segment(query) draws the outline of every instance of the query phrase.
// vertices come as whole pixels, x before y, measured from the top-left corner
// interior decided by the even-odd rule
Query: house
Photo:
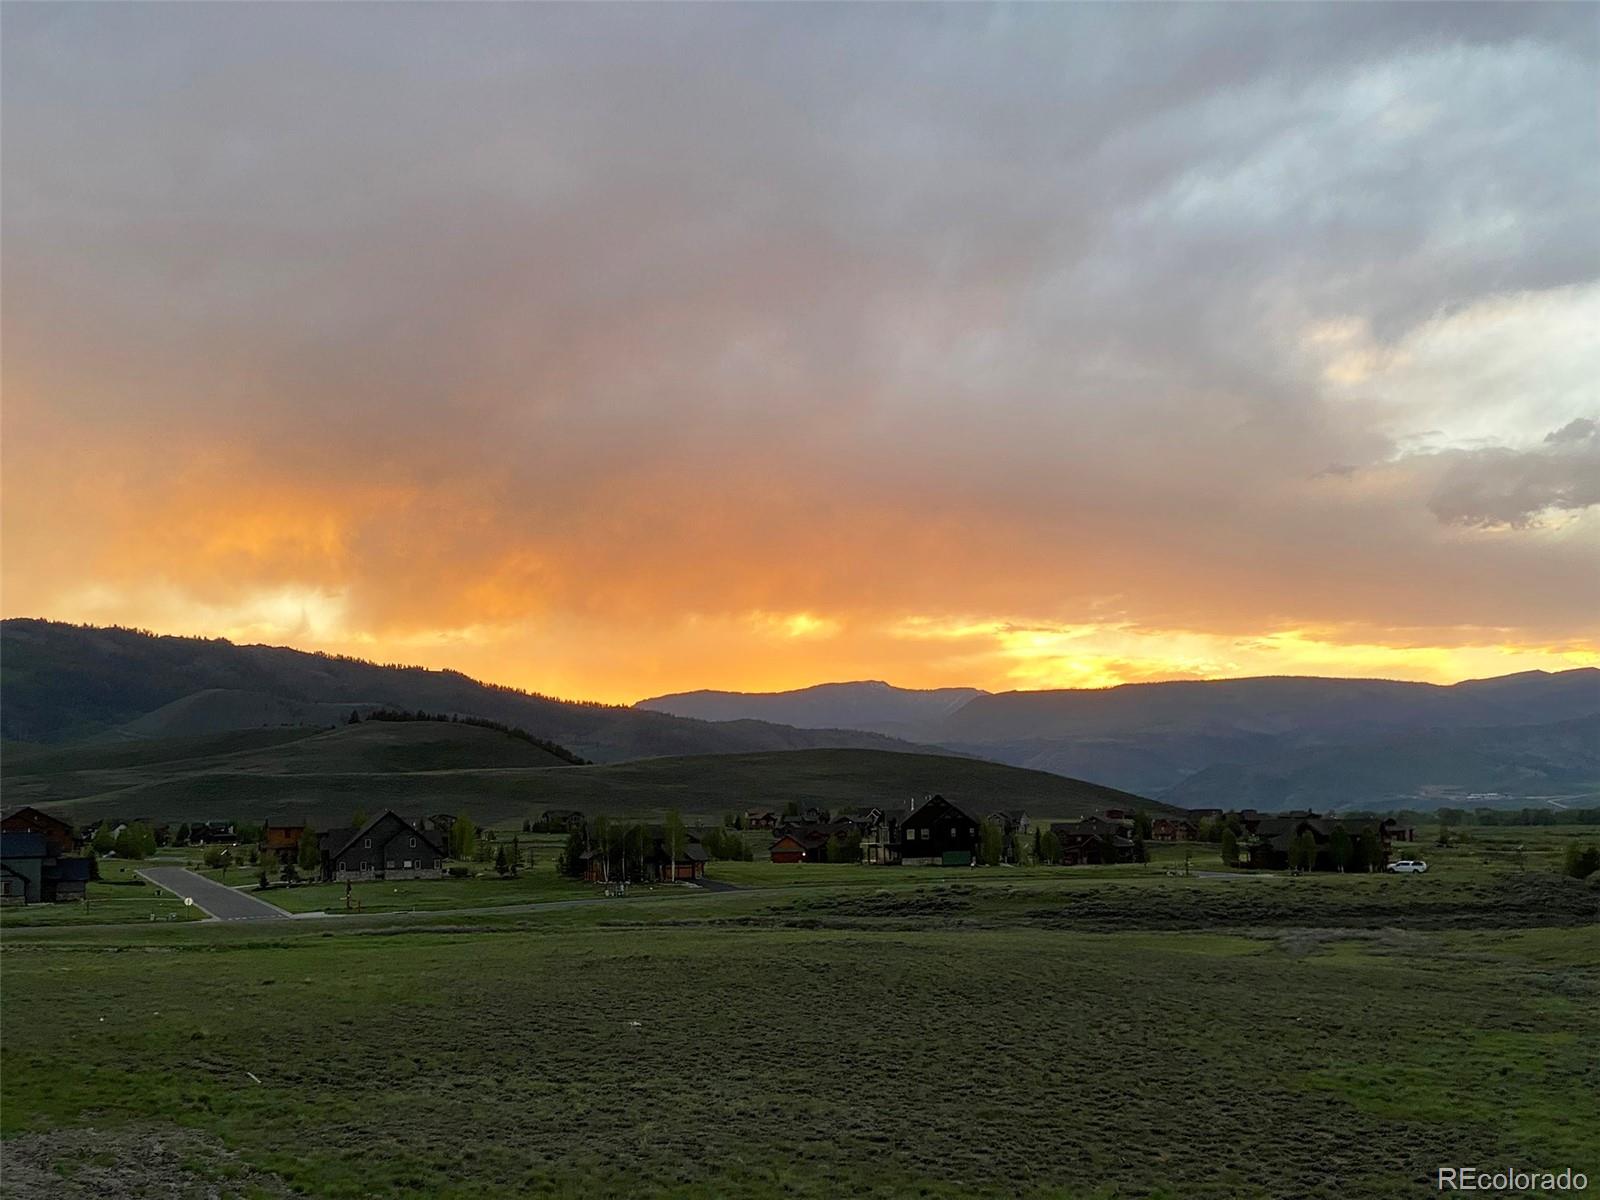
[[[692,881],[704,877],[705,867],[710,857],[696,834],[686,830],[675,854],[669,847],[665,827],[657,826],[646,830],[646,846],[641,857],[634,857],[631,852],[625,860],[615,853],[608,867],[604,851],[594,847],[578,855],[583,867],[583,877],[590,882],[635,879],[646,882]]]
[[[979,845],[979,821],[941,795],[935,795],[910,814],[901,824],[900,861],[906,865],[970,865],[974,859]]]
[[[329,881],[443,878],[446,852],[435,833],[423,831],[391,810],[386,810],[359,829],[346,828],[328,831],[319,836],[322,878]]]
[[[1376,844],[1376,861],[1368,864],[1368,868],[1381,868],[1388,863],[1392,821],[1357,820],[1342,821],[1331,818],[1319,818],[1307,811],[1260,818],[1256,823],[1250,839],[1241,845],[1251,867],[1282,869],[1289,867],[1293,845],[1309,834],[1316,849],[1313,869],[1335,869],[1332,848],[1336,832],[1341,828],[1353,844],[1370,831]]]
[[[1198,823],[1186,814],[1154,816],[1151,821],[1151,839],[1163,841],[1177,841],[1192,840],[1198,835]]]
[[[1131,835],[1131,822],[1107,817],[1090,816],[1074,822],[1054,822],[1049,829],[1059,844],[1059,863],[1066,865],[1120,863],[1137,861],[1138,849]]]
[[[829,822],[831,813],[827,810],[812,806],[800,810],[793,814],[786,814],[776,819],[774,828],[781,832],[786,829],[799,826],[810,826]]]
[[[24,806],[0,819],[0,834],[19,833],[35,833],[44,838],[47,845],[57,857],[65,857],[73,853],[80,843],[71,824],[31,806]]]
[[[778,814],[772,810],[756,809],[749,809],[743,815],[743,828],[748,829],[770,829],[776,826],[778,819]]]
[[[1030,820],[1023,810],[997,810],[988,814],[984,820],[1000,829],[1002,834],[1002,858],[1008,862],[1018,862],[1020,850],[1032,828]]]
[[[262,840],[259,846],[260,856],[263,862],[275,862],[282,865],[296,861],[306,828],[304,823],[292,825],[276,825],[268,823],[262,826]]]
[[[996,825],[1006,832],[1021,835],[1027,835],[1031,830],[1031,824],[1025,812],[1021,810],[997,810],[986,815],[985,820]]]
[[[861,860],[866,864],[887,865],[900,863],[901,846],[900,818],[880,809],[872,809],[872,815],[862,826]]]
[[[803,862],[806,857],[806,846],[794,833],[783,833],[776,838],[770,847],[770,860],[774,863],[791,864]]]
[[[195,823],[190,826],[191,842],[199,844],[233,844],[237,842],[236,824],[231,821],[204,821]]]
[[[660,826],[649,829],[650,846],[644,856],[645,879],[654,882],[691,881],[703,877],[709,856],[697,837],[687,831],[675,855],[669,848],[666,830]]]
[[[91,859],[68,857],[58,853],[59,842],[53,843],[43,832],[0,832],[0,895],[6,903],[36,903],[84,899],[92,866]]]
[[[584,830],[585,820],[583,813],[577,810],[559,809],[549,809],[541,813],[540,824],[545,830],[552,831],[563,830],[568,832]]]
[[[806,826],[796,825],[785,828],[774,841],[770,850],[771,861],[778,863],[792,863],[804,861],[818,862],[827,861],[827,846],[833,835],[826,826]]]
[[[1380,841],[1386,843],[1396,841],[1413,842],[1417,840],[1415,827],[1403,826],[1395,818],[1387,818],[1380,822],[1379,835]]]
[[[419,827],[426,832],[434,833],[447,840],[450,833],[457,819],[454,815],[446,813],[438,813],[423,819]]]

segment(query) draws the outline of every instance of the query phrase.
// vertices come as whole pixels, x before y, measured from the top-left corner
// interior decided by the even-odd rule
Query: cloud
[[[1495,447],[1452,453],[1451,463],[1430,502],[1430,509],[1441,521],[1476,527],[1526,529],[1548,514],[1571,513],[1600,504],[1600,430],[1593,419],[1578,418],[1545,436],[1544,445],[1524,450]]]
[[[600,695],[716,684],[767,686],[779,673],[1003,682],[1013,666],[994,637],[942,658],[930,643],[864,633],[918,618],[1093,629],[1104,671],[1232,669],[1227,655],[1181,641],[1335,627],[1356,646],[1426,628],[1436,644],[1586,644],[1595,639],[1600,528],[1584,476],[1591,440],[1537,441],[1591,415],[1600,360],[1600,153],[1591,107],[1599,34],[1581,7],[1443,4],[1255,7],[719,7],[5,6],[3,20],[4,605],[8,613],[99,615],[160,628],[273,628],[371,648],[477,644],[490,668],[517,661],[516,683]],[[1121,624],[1163,632],[1166,649],[1117,642]],[[285,615],[302,596],[321,597],[304,624]]]

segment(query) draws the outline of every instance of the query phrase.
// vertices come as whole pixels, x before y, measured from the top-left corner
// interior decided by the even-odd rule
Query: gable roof
[[[926,815],[931,817],[941,808],[947,808],[951,813],[976,825],[981,823],[964,809],[941,795],[936,794],[920,805],[908,816],[902,824],[909,825]]]
[[[40,822],[57,827],[70,834],[73,827],[67,822],[32,806],[23,806],[4,815],[4,822],[13,822],[19,819],[27,819],[36,823]]]
[[[404,830],[419,838],[440,857],[446,857],[446,850],[429,834],[419,829],[412,823],[392,810],[385,810],[357,830],[353,831],[342,829],[330,831],[322,837],[329,856],[336,858],[352,848],[356,842],[369,836],[372,830],[391,816]],[[349,833],[348,837],[341,836]]]

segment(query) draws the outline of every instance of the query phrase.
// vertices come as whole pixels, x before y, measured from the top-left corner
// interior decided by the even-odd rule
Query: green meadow
[[[531,902],[597,895],[538,864],[521,881],[459,880],[411,884],[413,916],[384,912],[295,922],[4,928],[0,1117],[8,1186],[62,1194],[369,1197],[652,1196],[1396,1197],[1430,1195],[1439,1164],[1571,1165],[1600,1180],[1600,890],[1542,869],[1449,859],[1427,876],[1184,877],[1181,853],[1144,868],[952,871],[714,863],[712,873],[741,888],[719,894],[665,887],[585,906],[470,913],[499,885]],[[312,887],[272,890],[266,898],[333,907]]]

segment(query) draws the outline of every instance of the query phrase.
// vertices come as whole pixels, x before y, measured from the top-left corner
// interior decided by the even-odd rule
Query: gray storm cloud
[[[1547,514],[1567,514],[1600,504],[1600,433],[1594,420],[1580,418],[1547,435],[1543,445],[1530,449],[1485,448],[1456,453],[1429,505],[1440,520],[1468,526],[1526,528]]]
[[[1565,345],[1559,377],[1499,328],[1524,301],[1587,312],[1600,274],[1600,151],[1592,112],[1600,51],[1592,9],[1574,5],[1017,6],[5,6],[3,315],[10,522],[47,528],[77,511],[50,465],[96,450],[126,507],[185,508],[181,484],[223,453],[233,474],[346,512],[337,585],[374,618],[497,578],[559,604],[605,607],[608,583],[649,562],[660,604],[904,608],[933,592],[966,609],[1069,618],[1096,596],[1117,592],[1135,618],[1198,625],[1288,619],[1565,630],[1590,628],[1596,595],[1592,435],[1525,450],[1529,438],[1594,409],[1565,382],[1599,359],[1592,337]],[[1468,428],[1394,379],[1425,357],[1435,392],[1487,377],[1470,350],[1482,340],[1506,347]],[[299,545],[292,555],[250,551],[206,584],[315,581],[333,550]],[[1561,540],[1542,537],[1536,516],[1559,509],[1582,523]],[[1407,460],[1407,436],[1436,428],[1445,444]],[[581,553],[595,569],[566,585],[556,564]],[[1412,345],[1447,314],[1467,333]],[[694,577],[670,578],[668,551],[697,561]],[[98,537],[87,516],[73,532],[94,559]],[[1491,524],[1525,536],[1461,540]],[[13,540],[13,572],[26,570],[27,535]]]

